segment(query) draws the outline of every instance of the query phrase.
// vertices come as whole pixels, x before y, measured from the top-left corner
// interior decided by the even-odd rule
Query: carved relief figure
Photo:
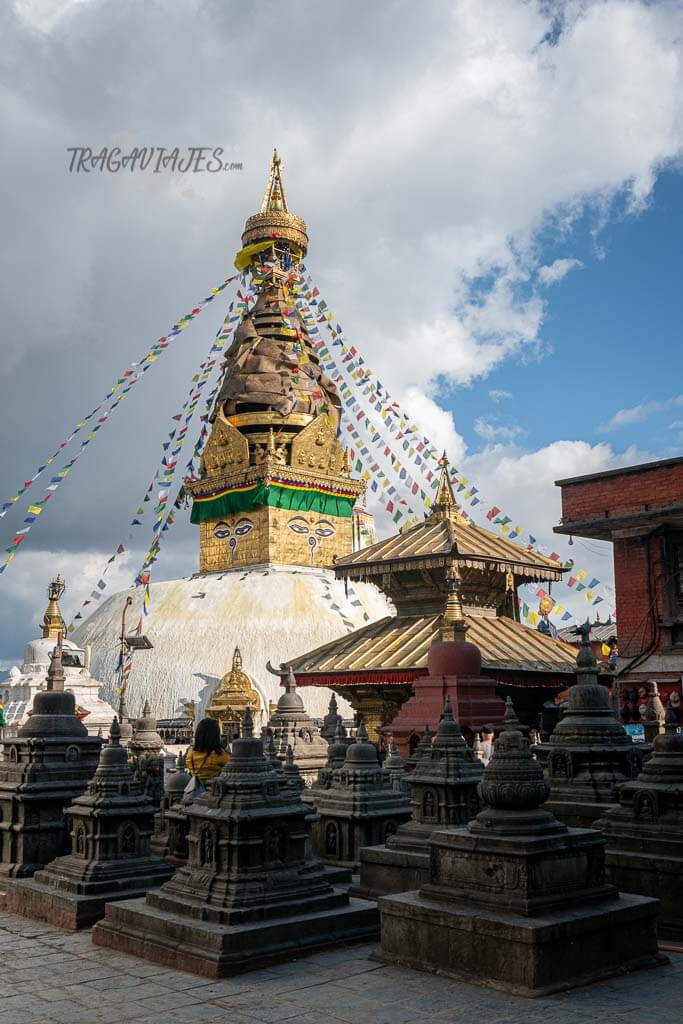
[[[326,826],[325,835],[325,849],[327,854],[336,857],[339,855],[338,846],[338,842],[339,838],[337,825],[333,822],[331,822]]]
[[[135,827],[131,824],[127,824],[122,827],[119,832],[119,853],[121,857],[134,857],[137,852],[137,833]]]
[[[214,862],[214,851],[215,839],[213,830],[210,826],[205,826],[200,833],[200,839],[199,850],[200,862],[202,866],[211,866]]]

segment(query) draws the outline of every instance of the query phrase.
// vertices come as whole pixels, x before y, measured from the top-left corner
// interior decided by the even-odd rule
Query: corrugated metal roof
[[[597,642],[606,642],[617,635],[617,627],[615,623],[600,623],[591,625],[590,640]],[[557,631],[559,638],[566,643],[577,644],[581,644],[581,638],[577,626],[570,626]]]
[[[426,670],[427,654],[431,644],[440,638],[441,615],[389,617],[364,627],[290,662],[296,675],[386,670],[388,672],[410,669]],[[483,668],[520,671],[563,673],[575,672],[576,648],[549,637],[506,617],[485,617],[466,615],[468,627],[467,639],[480,648]]]
[[[458,555],[464,560],[482,561],[496,563],[499,571],[514,570],[517,574],[561,580],[563,571],[561,564],[476,525],[467,523],[457,515],[451,519],[431,517],[408,530],[337,560],[334,570],[344,570],[352,567],[373,566],[377,563],[432,556]]]

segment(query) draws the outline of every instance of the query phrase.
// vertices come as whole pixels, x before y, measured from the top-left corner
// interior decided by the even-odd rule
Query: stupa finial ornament
[[[59,607],[59,601],[66,588],[64,583],[59,574],[48,584],[48,605],[41,624],[43,638],[57,639],[61,635],[66,635],[66,626]]]
[[[515,710],[511,696],[506,696],[506,705],[503,720],[504,731],[511,731],[519,728],[520,722]]]
[[[454,494],[449,472],[449,461],[445,450],[439,462],[440,474],[435,498],[428,518],[445,520],[458,518],[459,513],[459,507]]]
[[[50,665],[48,669],[46,689],[52,691],[58,691],[63,692],[65,688],[65,675],[62,657],[62,650],[61,633],[57,644],[52,651]]]
[[[488,806],[468,825],[469,831],[512,835],[536,835],[567,832],[567,827],[540,806],[548,799],[550,788],[541,765],[534,759],[527,739],[517,730],[511,728],[503,731],[495,742],[491,759],[486,767],[480,789],[481,795]]]
[[[461,599],[462,581],[457,564],[453,563],[449,567],[447,576],[448,586],[448,594],[442,618],[441,633],[441,642],[447,641],[464,642],[469,628],[465,619]]]
[[[254,727],[253,716],[250,708],[248,707],[244,710],[243,721],[242,734],[245,739],[249,739],[253,738],[253,733]]]

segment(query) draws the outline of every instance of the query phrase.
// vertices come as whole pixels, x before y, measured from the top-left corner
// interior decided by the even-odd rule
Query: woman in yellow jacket
[[[193,746],[188,750],[186,757],[186,769],[204,784],[218,776],[223,768],[230,760],[230,756],[221,746],[218,722],[211,718],[206,717],[200,722],[195,733]]]

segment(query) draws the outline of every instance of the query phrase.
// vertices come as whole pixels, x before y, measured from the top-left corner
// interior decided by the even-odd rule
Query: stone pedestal
[[[664,735],[655,736],[653,753],[636,780],[625,783],[619,790],[619,806],[608,810],[595,824],[603,830],[607,843],[606,861],[608,874],[615,885],[628,891],[658,898],[661,904],[657,927],[660,938],[683,944],[683,918],[680,911],[683,906],[683,734],[678,732],[675,714],[669,710]]]
[[[20,729],[17,737],[5,742],[4,759],[0,764],[0,876],[27,877],[70,848],[65,810],[84,790],[97,767],[102,739],[90,735],[75,714],[74,695],[63,691],[64,677],[61,647],[55,647],[48,673],[47,689],[35,695],[32,714]]]
[[[411,809],[406,796],[393,788],[389,774],[380,764],[375,746],[368,741],[365,725],[361,722],[355,742],[348,747],[343,765],[330,772],[327,787],[318,786],[313,794],[319,817],[312,825],[313,847],[315,854],[329,864],[358,870],[361,847],[384,843],[410,817]]]
[[[39,919],[72,930],[89,927],[104,914],[105,904],[112,900],[142,895],[167,880],[174,871],[168,864],[150,854],[150,838],[153,826],[154,807],[142,793],[128,765],[126,751],[121,745],[117,718],[112,722],[110,743],[102,749],[98,767],[85,793],[76,799],[66,811],[71,823],[71,853],[56,859],[29,879],[16,879],[8,882],[6,904],[8,911]]]
[[[382,960],[454,976],[527,996],[537,996],[584,984],[606,976],[667,961],[658,954],[655,924],[659,902],[645,897],[621,894],[605,880],[604,839],[596,830],[569,829],[541,807],[549,788],[520,731],[504,731],[497,741],[480,790],[489,806],[464,828],[434,832],[430,840],[430,877],[420,890],[381,898]]]
[[[360,850],[360,882],[357,890],[360,895],[372,897],[416,889],[428,882],[430,861],[429,840],[434,831],[447,827],[464,825],[481,810],[482,803],[477,790],[483,776],[483,766],[463,739],[459,724],[453,717],[450,699],[446,697],[443,713],[431,748],[425,749],[409,778],[412,819],[401,826],[385,845],[368,847]]]
[[[285,690],[267,724],[267,732],[272,735],[277,755],[284,760],[288,746],[292,746],[293,758],[300,771],[305,784],[309,786],[314,782],[320,769],[326,765],[328,756],[328,744],[315,724],[305,710],[303,702],[297,691],[296,682],[291,669],[285,686]]]
[[[242,972],[272,961],[343,943],[375,937],[378,923],[376,908],[366,901],[350,900],[347,893],[328,884],[321,864],[308,854],[306,819],[311,810],[298,798],[286,776],[266,760],[261,740],[254,739],[251,713],[246,711],[242,738],[234,741],[231,761],[205,792],[186,809],[189,821],[189,856],[187,864],[157,892],[147,894],[146,900],[130,900],[108,905],[105,917],[93,929],[94,942],[201,975],[216,977]]]
[[[437,727],[446,695],[450,698],[454,714],[461,725],[475,732],[480,731],[484,723],[501,724],[505,704],[495,694],[496,680],[481,675],[481,656],[479,648],[463,639],[434,643],[428,653],[428,675],[415,680],[413,684],[414,694],[401,708],[397,715],[384,731],[390,734],[403,758],[409,758],[419,737],[423,735],[426,724],[433,731]]]
[[[615,717],[607,688],[598,682],[598,669],[596,659],[589,642],[589,627],[583,629],[583,642],[577,657],[576,684],[571,687],[568,708],[546,743],[535,745],[533,751],[546,772],[550,787],[548,809],[566,824],[575,827],[590,827],[609,806],[617,806],[619,786],[638,775],[652,747],[643,743],[635,744]]]

